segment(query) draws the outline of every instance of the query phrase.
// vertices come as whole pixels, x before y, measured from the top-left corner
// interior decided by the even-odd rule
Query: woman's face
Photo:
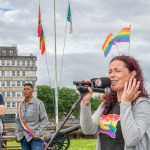
[[[122,92],[124,88],[125,83],[127,80],[128,82],[131,77],[132,75],[132,72],[129,71],[127,67],[126,67],[124,62],[119,60],[114,60],[114,61],[110,63],[109,68],[109,77],[111,81],[111,89],[116,92]]]

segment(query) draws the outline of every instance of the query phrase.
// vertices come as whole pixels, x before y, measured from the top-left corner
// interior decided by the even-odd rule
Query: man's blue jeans
[[[22,150],[42,150],[42,143],[38,140],[34,140],[32,139],[31,141],[27,142],[26,138],[24,137],[21,141]]]

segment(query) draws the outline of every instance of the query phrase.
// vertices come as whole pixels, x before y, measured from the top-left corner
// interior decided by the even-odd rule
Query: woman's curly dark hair
[[[129,71],[132,72],[134,69],[136,72],[136,76],[134,77],[138,80],[136,81],[140,81],[140,85],[139,89],[141,92],[139,96],[138,97],[138,98],[141,97],[149,98],[149,94],[147,92],[144,87],[144,80],[142,72],[142,70],[139,65],[138,61],[132,57],[130,56],[122,55],[120,56],[116,56],[113,58],[112,59],[110,62],[110,63],[116,60],[120,60],[120,61],[124,62]],[[111,93],[109,95],[105,96],[104,101],[104,106],[103,104],[104,109],[103,114],[108,114],[111,109],[117,100],[117,93],[111,90]]]

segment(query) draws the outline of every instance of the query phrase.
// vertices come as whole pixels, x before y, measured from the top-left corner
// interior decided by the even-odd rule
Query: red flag
[[[38,37],[41,37],[42,31],[41,20],[41,16],[40,5],[39,5],[38,18],[38,32],[37,30],[38,34]]]

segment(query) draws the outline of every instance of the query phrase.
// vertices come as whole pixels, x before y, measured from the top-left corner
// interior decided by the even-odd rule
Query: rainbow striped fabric
[[[114,46],[114,42],[111,40],[113,40],[113,36],[111,32],[106,39],[102,47],[102,51],[104,52],[104,56],[107,57],[108,53],[109,53],[112,46],[113,44]]]
[[[43,55],[46,49],[45,41],[45,37],[42,25],[41,16],[40,3],[39,5],[38,18],[38,28],[37,33],[38,31],[38,36],[40,39],[40,46],[41,54]]]
[[[28,134],[33,137],[34,136],[36,135],[28,128],[28,127],[24,122],[22,118],[21,112],[22,104],[23,103],[19,103],[18,108],[18,120],[22,129]],[[39,139],[41,141],[42,145],[46,144],[44,140],[44,136],[40,136]]]
[[[41,16],[40,5],[39,5],[38,18],[38,28],[37,33],[38,31],[38,37],[42,36],[41,35]]]
[[[112,114],[104,115],[102,114],[100,117],[100,119],[98,123],[98,131],[99,133],[103,133],[108,135],[112,138],[116,138],[117,125],[119,120],[120,120],[120,115],[116,114]]]
[[[130,36],[130,27],[125,27],[127,28],[124,28],[114,37],[113,42],[117,42],[115,43],[120,42],[129,42],[130,38],[129,40]]]
[[[41,54],[43,55],[45,51],[45,37],[44,32],[41,24],[41,30],[40,43]]]

